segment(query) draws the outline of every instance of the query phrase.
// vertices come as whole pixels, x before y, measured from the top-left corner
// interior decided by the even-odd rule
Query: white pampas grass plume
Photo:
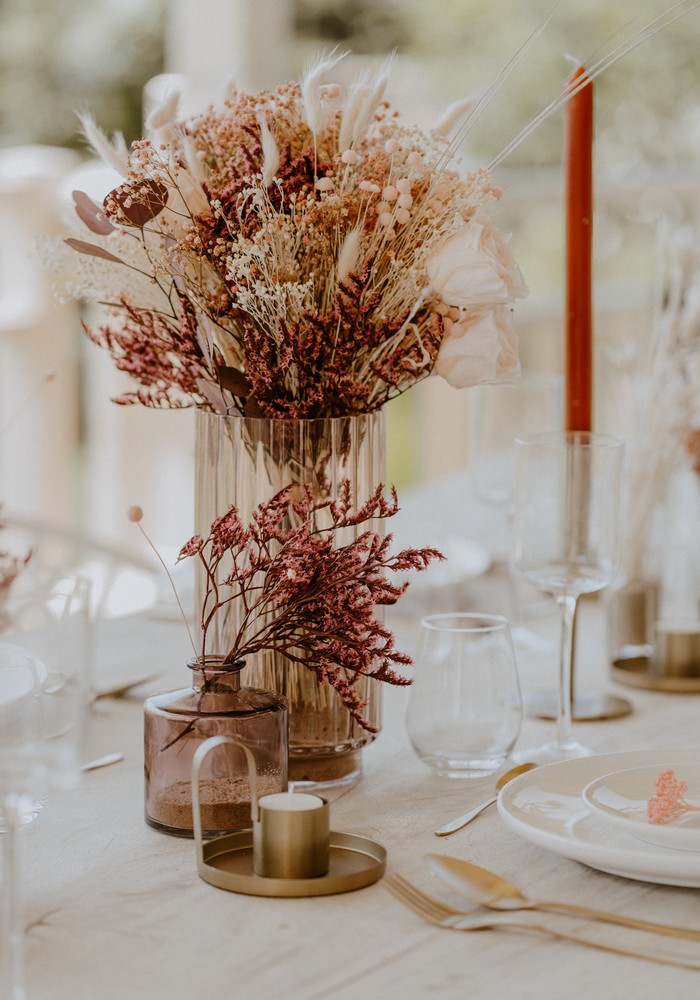
[[[196,180],[201,184],[207,180],[208,176],[208,170],[205,163],[198,155],[195,144],[191,136],[181,133],[180,140],[183,156],[188,170],[192,176]]]
[[[147,130],[151,132],[155,132],[172,123],[177,113],[180,99],[180,92],[175,90],[161,103],[154,108],[147,116],[145,124]]]
[[[262,178],[263,186],[267,188],[272,182],[278,170],[280,161],[280,153],[275,139],[265,120],[264,116],[260,115],[258,119],[261,132],[261,140],[263,156],[262,173]]]
[[[353,228],[346,236],[342,244],[339,252],[336,270],[336,281],[340,282],[346,279],[348,275],[356,270],[359,259],[361,246],[361,230],[358,228]]]
[[[120,132],[115,133],[111,142],[106,134],[96,123],[93,117],[89,113],[85,112],[78,115],[83,135],[94,152],[108,165],[118,172],[121,176],[126,177],[129,165],[129,156],[123,136]]]
[[[469,97],[452,102],[434,124],[431,129],[432,133],[448,138],[452,130],[461,120],[476,104],[476,98]]]
[[[178,190],[175,197],[171,196],[173,208],[177,205],[177,194],[188,212],[192,216],[207,214],[209,210],[209,203],[200,183],[189,171],[180,169],[177,173]]]
[[[364,109],[370,100],[372,89],[366,79],[356,81],[351,87],[346,107],[343,113],[338,139],[338,147],[342,152],[350,148],[358,132],[355,125],[361,117],[364,121]]]
[[[344,58],[345,52],[337,56],[332,55],[325,59],[321,59],[310,67],[306,73],[302,82],[302,93],[304,108],[304,118],[312,132],[317,135],[326,127],[326,110],[323,104],[320,87],[324,77],[340,60]]]
[[[365,135],[373,118],[374,114],[384,95],[389,77],[392,57],[388,58],[372,82],[366,77],[359,79],[351,89],[346,109],[343,115],[338,141],[340,151],[347,150],[356,141]]]

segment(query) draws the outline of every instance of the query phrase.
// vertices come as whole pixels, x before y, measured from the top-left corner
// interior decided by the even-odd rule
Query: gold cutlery
[[[555,939],[578,943],[589,947],[624,956],[639,958],[665,965],[700,971],[700,965],[660,955],[596,941],[580,935],[523,920],[518,920],[504,914],[495,914],[491,916],[474,916],[452,908],[420,891],[400,875],[394,874],[384,878],[384,884],[390,892],[410,909],[427,921],[441,928],[470,932],[502,928],[544,934]]]
[[[490,909],[500,911],[534,910],[558,912],[620,925],[630,928],[700,942],[700,931],[642,920],[565,902],[535,901],[525,896],[516,886],[499,876],[462,859],[439,855],[427,855],[428,866],[444,882],[473,902]]]
[[[500,791],[510,780],[536,767],[534,762],[525,762],[504,773],[498,780],[495,787],[495,794],[479,805],[461,816],[436,830],[434,835],[441,836],[446,836],[464,827],[488,807],[496,802]]]

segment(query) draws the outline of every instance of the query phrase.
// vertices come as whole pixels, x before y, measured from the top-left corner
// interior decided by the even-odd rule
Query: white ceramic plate
[[[675,761],[668,757],[661,766],[650,765],[617,771],[594,780],[583,789],[582,797],[588,808],[606,820],[645,842],[673,849],[700,851],[700,761],[692,764]],[[696,807],[663,824],[651,824],[647,816],[647,801],[655,795],[655,783],[661,770],[672,770],[677,781],[686,781],[687,791],[684,796],[685,801]]]
[[[657,773],[670,759],[678,768],[699,763],[700,750],[665,750],[632,751],[588,757],[541,766],[514,779],[501,791],[498,801],[499,813],[508,826],[528,841],[599,870],[624,877],[656,883],[700,888],[700,852],[678,851],[646,843],[590,812],[581,796],[584,788],[597,779],[616,771],[643,766],[655,768]]]

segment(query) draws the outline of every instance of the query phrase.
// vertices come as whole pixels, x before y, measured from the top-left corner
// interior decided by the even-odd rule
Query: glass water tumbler
[[[212,736],[227,735],[241,740],[253,753],[257,766],[258,796],[287,790],[287,701],[275,692],[240,685],[244,661],[223,665],[220,657],[208,656],[204,659],[189,660],[188,665],[192,671],[192,687],[151,697],[145,702],[144,715],[145,789],[145,818],[149,825],[166,833],[183,836],[193,836],[191,775],[193,755],[202,742]],[[246,758],[243,749],[226,744],[208,755],[202,768],[199,792],[203,834],[208,837],[251,827],[251,797]]]
[[[522,717],[522,703],[514,653],[508,622],[504,616],[454,613],[433,615],[422,620],[419,649],[415,659],[415,677],[411,690],[407,719],[408,733],[415,752],[436,774],[449,778],[480,777],[493,773],[504,763],[519,734]]]

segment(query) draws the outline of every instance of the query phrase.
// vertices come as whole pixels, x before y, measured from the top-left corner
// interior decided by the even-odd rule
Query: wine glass
[[[415,661],[415,678],[412,686],[407,716],[407,729],[414,751],[438,776],[476,778],[493,773],[502,765],[518,737],[522,716],[521,698],[514,653],[507,619],[500,615],[446,613],[427,616],[422,620],[419,649]]]
[[[87,654],[88,584],[75,574],[57,572],[48,580],[37,580],[32,563],[33,551],[26,564],[22,563],[1,596],[0,663],[0,842],[3,852],[3,930],[0,945],[0,995],[11,1000],[25,1000],[24,973],[24,937],[21,900],[21,867],[18,856],[20,827],[40,809],[51,789],[73,787],[80,772],[84,726],[90,691]]]
[[[574,738],[572,728],[572,678],[574,619],[579,595],[601,590],[615,579],[619,548],[624,443],[621,438],[586,432],[562,432],[528,436],[516,439],[513,542],[513,568],[524,578],[554,596],[561,610],[562,625],[556,734],[554,738],[538,749],[519,752],[514,759],[541,762],[584,756],[594,752]]]

